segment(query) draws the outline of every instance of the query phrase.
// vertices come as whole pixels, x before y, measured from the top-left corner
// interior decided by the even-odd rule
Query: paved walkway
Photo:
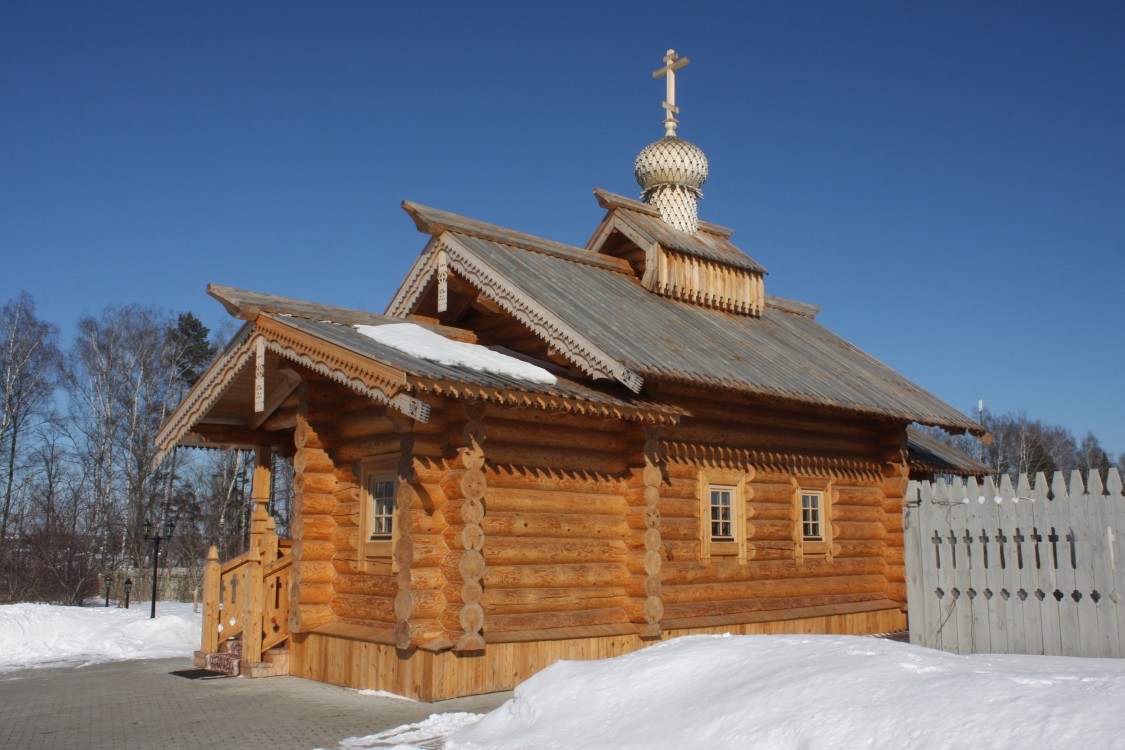
[[[430,714],[460,711],[484,713],[500,705],[511,693],[500,693],[428,704],[361,695],[356,691],[291,677],[190,680],[170,673],[194,668],[189,658],[107,663],[80,668],[37,669],[0,673],[0,748],[7,750],[79,749],[250,748],[257,750],[310,750],[314,748],[337,748],[342,739],[370,734],[427,718]]]

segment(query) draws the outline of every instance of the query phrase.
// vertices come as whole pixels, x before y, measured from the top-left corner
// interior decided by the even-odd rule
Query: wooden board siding
[[[462,656],[450,650],[438,653],[417,650],[405,652],[388,645],[328,634],[312,633],[294,636],[290,652],[290,674],[357,689],[385,690],[427,702],[510,689],[556,661],[601,659],[621,655],[649,645],[651,641],[632,634],[528,642],[490,643],[484,651]],[[847,612],[838,607],[793,612],[793,616],[729,625],[716,625],[666,631],[664,639],[682,635],[713,633],[759,634],[808,633],[865,634],[902,630],[905,626],[905,616],[898,607],[874,603],[863,611]]]

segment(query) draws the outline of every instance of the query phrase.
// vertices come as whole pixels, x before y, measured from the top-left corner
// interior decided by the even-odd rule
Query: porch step
[[[246,677],[255,678],[260,677],[283,676],[289,674],[289,652],[287,648],[274,648],[266,651],[263,655],[263,661],[254,663],[245,661],[241,662],[241,675]]]
[[[242,676],[252,678],[289,675],[289,653],[287,648],[277,647],[266,651],[263,655],[263,661],[259,662],[240,661],[238,674]],[[195,650],[193,659],[195,666],[202,668],[208,668],[207,652]]]

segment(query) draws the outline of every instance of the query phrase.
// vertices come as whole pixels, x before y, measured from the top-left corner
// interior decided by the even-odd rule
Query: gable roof
[[[156,438],[157,463],[200,425],[241,436],[227,441],[232,445],[245,440],[295,388],[296,379],[287,378],[282,362],[297,363],[421,422],[429,420],[429,396],[444,396],[654,423],[676,422],[684,410],[650,401],[612,384],[608,387],[585,384],[558,374],[555,384],[533,382],[510,375],[433,361],[381,343],[358,331],[356,325],[402,324],[402,319],[213,285],[207,291],[222,302],[232,315],[248,321],[207,369],[162,426]],[[254,413],[254,361],[258,341],[274,364],[265,368],[266,413]],[[476,337],[461,329],[416,322],[448,339],[472,343]],[[192,444],[207,444],[206,438]]]
[[[590,262],[591,252],[552,243],[549,252],[528,249],[526,240],[512,241],[510,231],[473,221],[471,234],[460,227],[471,220],[449,221],[418,226],[436,236],[387,310],[392,315],[406,315],[434,275],[427,261],[439,250],[447,253],[450,267],[594,378],[613,377],[639,393],[644,378],[664,379],[942,427],[955,431],[982,431],[977,423],[816,322],[801,306],[774,300],[757,318],[730,314],[648,293],[634,276]],[[411,204],[412,215],[434,211]]]

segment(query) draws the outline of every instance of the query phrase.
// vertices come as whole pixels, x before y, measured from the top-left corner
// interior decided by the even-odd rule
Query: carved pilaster
[[[413,644],[413,631],[410,620],[414,607],[411,571],[414,555],[414,544],[411,532],[411,510],[414,504],[416,493],[413,487],[413,434],[401,434],[405,426],[402,420],[395,419],[395,430],[400,432],[400,459],[396,472],[396,510],[395,525],[398,530],[393,553],[397,571],[398,590],[394,605],[396,620],[394,631],[395,646],[400,649],[409,649]]]
[[[645,430],[645,440],[643,451],[645,465],[642,474],[645,507],[643,517],[646,528],[644,538],[644,568],[647,575],[645,582],[646,598],[643,607],[645,623],[642,635],[646,637],[658,637],[663,632],[660,623],[664,610],[661,594],[661,545],[659,501],[662,476],[658,463],[660,459],[660,443],[658,431],[650,428]]]
[[[464,498],[461,513],[464,524],[461,534],[461,540],[465,550],[459,566],[463,581],[462,592],[463,604],[458,616],[464,633],[456,642],[455,651],[478,651],[486,647],[482,633],[484,625],[484,612],[481,604],[485,566],[483,551],[485,538],[481,523],[485,514],[486,479],[483,471],[485,430],[483,426],[484,404],[469,401],[464,408],[468,419],[464,427],[465,446],[460,452],[465,471],[461,478],[460,487]]]

